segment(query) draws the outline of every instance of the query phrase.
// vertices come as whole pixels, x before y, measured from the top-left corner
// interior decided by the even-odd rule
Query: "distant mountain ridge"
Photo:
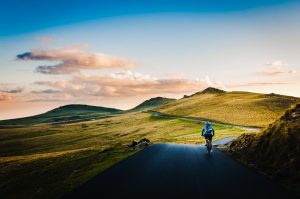
[[[70,104],[68,105],[62,106],[49,111],[47,113],[57,112],[62,111],[72,110],[72,111],[76,110],[93,111],[100,111],[102,112],[115,113],[123,111],[119,109],[105,107],[97,106],[88,105],[80,104]]]
[[[137,106],[129,110],[130,112],[139,111],[143,111],[155,108],[160,106],[164,104],[170,103],[171,102],[176,101],[176,99],[160,97],[156,97],[145,101]]]
[[[175,100],[175,99],[166,98],[162,97],[156,97],[145,101],[137,106],[133,108],[126,111],[118,109],[80,104],[71,104],[62,106],[41,114],[33,116],[21,118],[5,120],[0,121],[0,125],[29,125],[43,123],[60,123],[65,122],[90,120],[97,119],[114,116],[118,114],[141,111],[152,109]]]
[[[276,120],[281,115],[294,104],[300,102],[300,98],[275,94],[274,93],[268,94],[255,93],[242,91],[234,91],[228,92],[210,87],[190,96],[185,96],[184,98],[174,101],[154,109],[155,110],[165,114],[182,116],[195,117],[243,126],[264,127]]]
[[[106,117],[115,115],[116,114],[122,113],[122,110],[117,109],[113,108],[102,107],[86,105],[78,104],[69,104],[71,105],[67,105],[56,108],[45,113],[33,116],[15,119],[5,120],[0,121],[0,125],[27,125],[43,123],[57,123],[71,121],[79,121],[93,119]]]
[[[194,94],[192,95],[203,94],[208,93],[215,94],[222,93],[226,93],[226,91],[216,88],[212,87],[209,87],[201,91]]]
[[[147,100],[133,108],[125,111],[119,109],[86,105],[78,104],[71,104],[56,108],[45,113],[29,117],[0,121],[0,125],[27,125],[43,123],[58,123],[68,121],[77,121],[90,120],[114,116],[119,114],[123,114],[131,112],[146,111],[152,109],[166,114],[197,117],[227,123],[245,126],[265,127],[276,119],[295,103],[300,102],[300,98],[275,94],[265,94],[237,91],[228,92],[223,90],[211,87],[208,88],[196,93],[178,100],[170,98],[158,97],[152,98]]]
[[[209,87],[201,91],[195,93],[191,95],[184,95],[183,99],[186,98],[192,97],[196,95],[207,94],[217,94],[226,93],[226,91],[216,88],[212,87]]]

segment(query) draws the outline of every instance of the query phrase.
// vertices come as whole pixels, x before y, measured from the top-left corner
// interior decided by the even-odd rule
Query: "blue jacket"
[[[210,123],[208,122],[206,122],[202,129],[202,136],[205,135],[210,135],[214,136],[215,132],[214,134],[214,129]]]

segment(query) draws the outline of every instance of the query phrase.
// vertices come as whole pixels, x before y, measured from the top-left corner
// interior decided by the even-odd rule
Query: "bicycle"
[[[206,141],[206,145],[208,154],[209,156],[212,152],[212,141],[208,140],[210,139],[205,139]]]
[[[203,131],[202,135],[205,139],[206,143],[205,146],[207,147],[207,151],[209,155],[212,153],[212,146],[213,148],[212,143],[212,139],[214,135],[214,130],[212,129],[210,129],[206,131]]]

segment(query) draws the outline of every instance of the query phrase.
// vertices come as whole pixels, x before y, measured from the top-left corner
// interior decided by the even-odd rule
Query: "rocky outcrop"
[[[141,149],[149,146],[150,142],[150,140],[146,138],[144,138],[139,141],[132,141],[132,142],[129,146],[130,148],[134,148],[134,149],[138,148]]]

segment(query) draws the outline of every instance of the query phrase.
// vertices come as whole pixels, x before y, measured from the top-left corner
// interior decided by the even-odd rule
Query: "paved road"
[[[291,199],[293,197],[283,189],[263,176],[232,159],[223,153],[216,149],[211,156],[208,156],[204,147],[195,145],[161,144],[156,144],[117,164],[91,180],[91,181],[65,196],[65,199],[70,198],[74,199],[83,198],[101,198],[105,199],[112,198],[142,198],[150,198],[154,199],[161,198],[170,198],[175,199],[179,198],[186,199],[193,198],[202,199],[228,199]]]
[[[213,146],[216,146],[225,145],[235,140],[238,136],[226,136],[228,137],[224,137],[219,139],[212,142]]]

